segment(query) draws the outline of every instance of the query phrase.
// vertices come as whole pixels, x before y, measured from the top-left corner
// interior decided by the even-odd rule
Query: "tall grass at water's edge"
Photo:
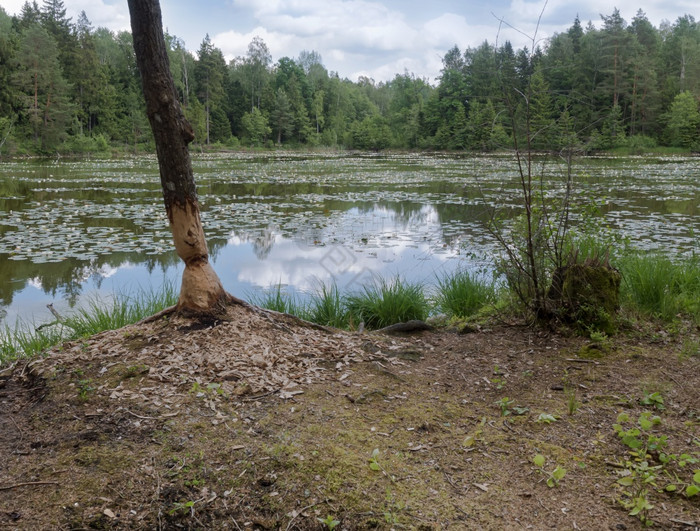
[[[435,287],[429,291],[425,286],[395,278],[389,280],[378,278],[357,292],[343,294],[335,284],[322,285],[305,299],[286,293],[281,284],[249,298],[254,304],[285,313],[289,313],[316,323],[337,328],[355,329],[363,322],[370,330],[413,319],[425,319],[431,314],[442,313],[450,317],[467,318],[498,299],[495,284],[466,271],[460,271],[437,278]],[[48,327],[36,328],[33,324],[20,322],[0,330],[0,365],[21,357],[32,357],[64,340],[76,339],[137,322],[177,302],[177,293],[173,284],[166,284],[158,290],[141,291],[135,294],[118,294],[106,301],[96,300]],[[621,301],[623,308],[634,311],[643,316],[672,321],[680,315],[700,323],[700,260],[697,256],[676,262],[662,255],[650,254],[628,254],[614,260],[622,274]]]
[[[488,280],[475,273],[463,270],[459,270],[452,273],[448,273],[438,278],[434,299],[435,309],[439,312],[446,315],[461,318],[471,317],[477,313],[485,306],[495,301],[496,297],[496,290],[494,282]]]
[[[700,259],[696,256],[676,262],[665,256],[658,254],[630,254],[620,258],[618,266],[622,274],[621,296],[623,305],[632,309],[643,315],[669,321],[680,315],[689,316],[700,324]]]
[[[423,320],[428,317],[430,308],[426,298],[423,285],[404,281],[397,277],[389,280],[377,277],[371,284],[364,286],[360,292],[350,294],[346,296],[345,302],[350,320],[357,325],[363,321],[368,329],[379,329],[397,323],[412,320]]]
[[[117,329],[137,322],[177,303],[178,294],[173,283],[167,282],[158,289],[141,290],[133,293],[118,293],[106,300],[93,299],[85,306],[73,313],[60,318],[53,322],[37,327],[33,323],[19,322],[13,327],[6,325],[0,332],[0,364],[22,357],[31,357],[63,341],[90,336],[106,330]]]

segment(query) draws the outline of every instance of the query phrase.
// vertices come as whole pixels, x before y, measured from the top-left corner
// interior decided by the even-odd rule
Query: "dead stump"
[[[547,296],[554,304],[556,314],[566,323],[572,325],[581,332],[601,332],[609,335],[616,331],[616,313],[619,307],[619,295],[621,279],[621,274],[606,261],[595,259],[589,259],[581,263],[573,263],[556,269],[553,275],[552,283]]]

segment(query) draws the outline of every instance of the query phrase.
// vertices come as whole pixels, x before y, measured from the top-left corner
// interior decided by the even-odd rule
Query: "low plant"
[[[640,400],[640,404],[653,407],[658,410],[665,410],[664,399],[660,392],[654,392],[650,393],[645,393],[644,397]]]
[[[545,470],[546,459],[542,454],[538,454],[533,457],[533,463],[537,468],[545,477],[547,486],[551,488],[558,486],[560,481],[564,478],[567,472],[566,469],[558,465],[551,471]]]
[[[511,405],[514,404],[514,400],[507,397],[504,397],[494,403],[499,407],[502,417],[506,416],[511,415],[512,412],[510,408]]]
[[[557,421],[558,417],[554,415],[546,413],[545,414],[544,412],[539,414],[535,422],[538,423],[550,424]]]
[[[22,357],[32,357],[59,343],[61,340],[70,336],[71,332],[62,326],[38,329],[28,323],[18,322],[13,329],[6,325],[0,332],[0,365]]]
[[[83,401],[87,400],[90,392],[94,391],[96,389],[94,386],[92,381],[88,378],[89,379],[82,379],[77,382],[78,394],[79,399]]]
[[[114,330],[139,321],[177,303],[178,294],[172,282],[167,282],[159,289],[141,290],[130,293],[117,293],[108,300],[94,298],[74,313],[61,320],[62,324],[73,330],[73,337],[87,337],[106,330]]]
[[[173,508],[168,511],[168,514],[172,516],[177,513],[185,514],[189,512],[194,517],[194,506],[196,502],[192,500],[183,502],[176,502],[173,504]]]
[[[569,416],[573,416],[580,406],[581,405],[577,397],[576,389],[571,386],[565,385],[564,390],[566,401],[567,412]]]
[[[700,493],[700,471],[695,469],[692,478],[683,481],[683,472],[688,466],[697,464],[700,460],[697,456],[689,453],[675,454],[667,453],[668,435],[657,432],[662,426],[662,419],[649,411],[643,411],[634,423],[626,412],[619,414],[613,428],[624,445],[628,447],[628,458],[624,460],[617,484],[623,489],[624,497],[619,500],[620,504],[645,525],[653,525],[649,512],[655,507],[652,503],[652,496],[655,491],[668,493],[683,492],[688,497],[694,496]]]
[[[331,515],[329,515],[324,519],[317,517],[318,521],[329,530],[332,531],[340,524],[340,521],[335,519],[335,517]]]

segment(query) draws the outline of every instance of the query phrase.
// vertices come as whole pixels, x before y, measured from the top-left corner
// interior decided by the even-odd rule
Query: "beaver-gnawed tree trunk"
[[[154,133],[165,205],[177,254],[185,262],[185,266],[177,310],[181,311],[213,315],[221,311],[228,297],[219,279],[209,262],[208,250],[200,218],[200,213],[189,152],[188,145],[194,138],[193,130],[183,114],[169,67],[169,62],[163,32],[159,0],[128,0],[136,60],[141,74],[148,118]]]

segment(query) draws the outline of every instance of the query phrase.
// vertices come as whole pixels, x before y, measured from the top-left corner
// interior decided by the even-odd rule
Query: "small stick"
[[[286,531],[289,531],[295,519],[305,511],[316,506],[327,502],[327,500],[323,500],[323,501],[312,504],[305,507],[300,510],[288,523],[287,528],[286,526]]]
[[[593,360],[583,359],[568,359],[564,360],[567,361],[577,363],[589,363],[597,365],[601,364],[598,362]]]
[[[10,414],[9,417],[12,422],[16,428],[19,433],[20,437],[20,443],[22,442],[23,438],[23,433],[22,431],[15,420]]]
[[[47,485],[59,485],[59,483],[54,481],[37,481],[35,482],[28,482],[20,483],[8,486],[0,487],[0,491],[9,490],[20,487],[24,486]]]
[[[695,522],[684,521],[672,518],[669,518],[669,521],[680,524],[690,527],[694,527],[695,526]]]

